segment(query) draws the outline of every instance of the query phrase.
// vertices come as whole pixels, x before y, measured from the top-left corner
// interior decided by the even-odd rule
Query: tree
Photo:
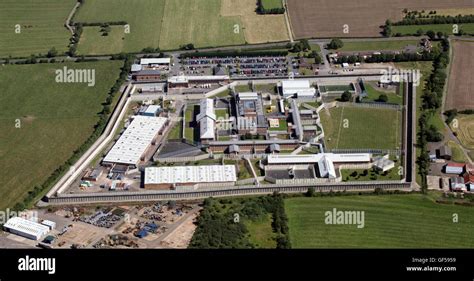
[[[327,46],[328,49],[338,49],[343,47],[344,45],[343,41],[337,38],[335,38],[330,41],[330,42]]]
[[[442,39],[444,35],[443,32],[439,31],[438,30],[437,35],[438,39]]]
[[[346,90],[341,96],[340,100],[343,102],[347,102],[351,99],[352,95],[349,91]]]
[[[385,94],[380,94],[378,98],[379,103],[380,102],[384,102],[384,103],[388,101],[388,96]]]
[[[313,197],[315,193],[315,191],[314,187],[310,187],[305,194],[306,197]]]
[[[428,30],[426,33],[426,35],[431,39],[429,40],[434,40],[436,36],[435,32],[432,30]]]
[[[58,53],[56,49],[55,48],[54,46],[53,48],[48,51],[47,56],[49,58],[57,56]]]

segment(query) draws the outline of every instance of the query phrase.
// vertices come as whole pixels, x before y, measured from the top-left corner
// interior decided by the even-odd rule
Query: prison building
[[[302,125],[301,118],[297,103],[296,104],[296,100],[293,99],[291,105],[292,110],[291,114],[293,122],[293,128],[295,132],[295,134],[299,141],[302,141],[304,136],[303,126]]]
[[[148,69],[144,69],[137,72],[132,73],[132,79],[138,82],[156,82],[161,80],[161,77],[162,73],[160,70]]]
[[[316,88],[312,87],[309,80],[285,80],[280,83],[281,93],[284,98],[296,97],[297,98],[312,98],[314,97],[316,93]]]
[[[227,75],[219,75],[197,76],[187,76],[181,75],[183,76],[173,76],[168,79],[168,88],[190,88],[194,86],[198,86],[204,84],[229,83],[230,77]]]
[[[158,136],[163,133],[169,121],[167,118],[159,117],[151,117],[138,115],[133,117],[133,120],[111,149],[103,160],[103,164],[124,164],[133,167],[137,167],[140,161],[146,161],[145,156],[149,154],[151,148],[155,143]]]
[[[169,189],[173,189],[178,186],[192,186],[196,184],[207,184],[205,183],[213,184],[220,183],[225,184],[237,182],[236,169],[235,165],[204,165],[202,166],[188,166],[154,167],[149,167],[145,168],[144,183],[144,188],[147,189],[164,190]]]
[[[140,61],[140,65],[141,65],[143,69],[169,69],[169,67],[171,62],[171,58],[142,58]]]
[[[196,120],[198,122],[200,131],[200,138],[201,142],[206,142],[215,139],[215,126],[216,116],[214,110],[214,103],[213,99],[202,99],[200,102],[200,113],[197,115]]]
[[[4,229],[11,233],[33,240],[40,240],[40,238],[48,234],[50,230],[48,226],[38,223],[19,217],[11,217],[4,225]]]
[[[209,152],[216,153],[234,153],[247,154],[273,152],[278,152],[276,148],[272,150],[271,145],[278,144],[279,151],[291,151],[295,149],[299,146],[299,140],[291,140],[275,139],[273,140],[250,140],[228,141],[212,141],[208,143],[208,148]],[[236,145],[239,147],[238,151],[233,150],[230,148]]]
[[[264,112],[262,98],[260,94],[253,92],[243,92],[237,94],[236,99],[235,107],[238,114],[237,123],[238,132],[241,134],[250,133],[267,134],[268,124]]]

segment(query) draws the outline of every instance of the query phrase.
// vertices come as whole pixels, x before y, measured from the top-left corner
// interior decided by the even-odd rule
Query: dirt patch
[[[296,38],[323,37],[380,37],[381,27],[388,18],[394,21],[398,21],[402,19],[404,9],[413,10],[430,10],[452,8],[473,8],[474,4],[472,0],[453,0],[449,1],[441,0],[360,0],[353,1],[341,0],[288,0],[288,8],[293,32]],[[344,33],[343,30],[345,24],[349,25],[349,33]]]
[[[474,77],[471,70],[474,68],[474,42],[457,40],[452,43],[453,51],[453,56],[448,85],[448,93],[446,99],[445,110],[453,109],[461,110],[468,109],[474,109]]]
[[[177,228],[164,239],[161,241],[161,245],[165,247],[174,248],[187,248],[191,240],[196,228],[194,221],[198,215],[196,213],[188,218]]]
[[[256,0],[222,0],[221,13],[222,16],[239,16],[244,26],[242,28],[244,32],[246,41],[251,44],[282,41],[289,40],[287,29],[285,23],[284,15],[260,15],[256,13]]]

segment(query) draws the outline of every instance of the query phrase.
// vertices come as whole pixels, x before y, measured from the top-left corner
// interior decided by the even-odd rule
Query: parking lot
[[[181,60],[181,69],[185,74],[194,75],[207,75],[212,74],[213,68],[219,65],[227,68],[230,76],[239,77],[273,76],[287,75],[288,71],[288,59],[284,56],[260,56],[258,57],[195,57],[185,58]]]

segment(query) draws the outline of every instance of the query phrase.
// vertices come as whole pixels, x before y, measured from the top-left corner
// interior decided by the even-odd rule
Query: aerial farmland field
[[[474,42],[456,40],[452,42],[453,50],[453,55],[451,68],[448,83],[448,88],[445,107],[446,110],[453,109],[461,110],[468,109],[474,109],[474,80],[472,77],[472,70],[474,67]]]
[[[126,33],[123,26],[114,25],[107,36],[102,36],[99,26],[85,26],[78,47],[79,54],[108,54],[124,52],[138,52],[147,47],[159,48],[163,50],[177,49],[182,45],[192,43],[196,47],[207,47],[233,45],[241,45],[247,43],[260,43],[289,40],[288,34],[283,15],[259,15],[255,12],[256,2],[252,0],[245,0],[241,1],[231,0],[137,0],[128,1],[122,0],[117,1],[109,0],[91,0],[84,3],[74,19],[75,22],[94,23],[102,22],[125,21],[130,25],[130,33]]]
[[[0,57],[23,57],[40,53],[45,54],[53,47],[60,53],[67,51],[71,34],[64,26],[66,19],[77,1],[71,0],[46,0],[42,1],[26,0],[2,0],[0,3]],[[16,32],[16,24],[20,26],[19,33]]]
[[[335,107],[325,111],[321,111],[320,115],[325,135],[326,144],[329,148],[336,149],[395,149],[400,147],[401,135],[401,114],[398,110],[373,108],[339,107]]]
[[[436,32],[441,32],[449,34],[453,34],[453,24],[432,24],[430,25],[408,25],[392,26],[392,34],[397,34],[398,33],[402,35],[414,35],[420,30],[425,33],[430,30]],[[474,23],[467,23],[463,24],[458,24],[458,28],[468,34],[474,34]]]
[[[285,208],[289,221],[290,240],[293,248],[438,248],[463,247],[470,248],[474,247],[474,241],[468,238],[474,235],[473,221],[474,215],[474,209],[470,207],[451,204],[436,204],[431,195],[412,194],[408,195],[356,196],[343,196],[314,198],[298,197],[285,200]],[[325,224],[325,212],[333,210],[334,207],[338,210],[364,211],[364,217],[365,223],[363,228],[359,228],[355,225],[335,225]],[[459,214],[462,219],[457,223],[452,223],[453,213]]]
[[[101,105],[118,76],[123,61],[104,61],[98,62],[56,64],[18,65],[0,66],[0,79],[2,83],[2,93],[0,97],[0,130],[2,134],[0,141],[0,165],[4,168],[0,169],[0,209],[12,207],[26,195],[34,186],[42,184],[55,169],[66,161],[80,145],[84,143],[93,131],[99,117],[98,113],[103,109]],[[96,81],[95,86],[91,87],[83,83],[55,83],[55,70],[65,67],[72,69],[95,69]],[[15,126],[19,119],[20,127]]]
[[[469,0],[454,0],[450,1],[436,0],[432,1],[420,0],[409,1],[403,0],[394,0],[396,1],[384,0],[350,1],[342,0],[323,0],[319,1],[307,0],[288,0],[288,8],[293,31],[296,38],[322,37],[380,37],[381,27],[387,19],[394,21],[398,21],[402,19],[404,9],[413,10],[431,10],[451,8],[474,8],[474,3]],[[348,26],[348,32],[344,33],[344,25]]]

